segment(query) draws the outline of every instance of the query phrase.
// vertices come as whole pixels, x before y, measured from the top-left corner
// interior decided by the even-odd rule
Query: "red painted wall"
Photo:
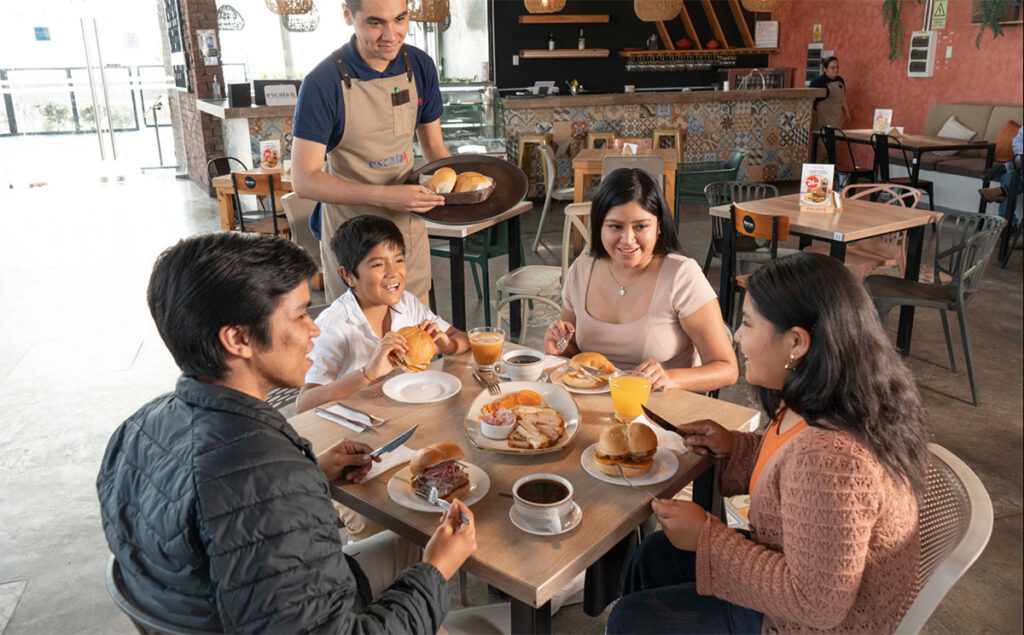
[[[795,69],[794,84],[798,86],[805,73],[807,44],[812,40],[814,24],[821,24],[824,49],[833,50],[840,61],[840,72],[847,84],[847,102],[852,119],[847,125],[852,128],[871,127],[874,108],[893,108],[893,125],[905,126],[907,134],[922,131],[930,104],[966,102],[1021,105],[1022,101],[1024,70],[1022,63],[1022,26],[1004,26],[1004,35],[994,40],[987,29],[979,50],[974,46],[979,26],[970,24],[971,0],[949,0],[947,26],[939,34],[937,45],[938,57],[934,75],[930,78],[910,78],[906,76],[907,54],[911,32],[921,29],[925,4],[912,0],[903,1],[904,53],[893,63],[888,62],[888,34],[881,17],[881,0],[787,0],[770,18],[780,22],[780,52],[771,56],[772,67],[788,66]],[[952,58],[944,58],[947,45],[953,46]]]

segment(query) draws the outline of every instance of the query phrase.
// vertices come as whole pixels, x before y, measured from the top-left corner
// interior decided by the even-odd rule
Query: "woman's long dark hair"
[[[823,255],[803,253],[772,261],[757,270],[749,280],[748,293],[760,312],[780,333],[798,325],[810,333],[810,348],[787,378],[781,391],[758,387],[757,393],[762,406],[771,416],[777,414],[782,403],[804,416],[810,426],[825,423],[855,435],[898,480],[904,480],[920,493],[925,491],[928,458],[926,429],[929,419],[911,374],[882,328],[876,311],[863,285],[837,260]]]
[[[602,181],[591,205],[590,229],[591,233],[590,254],[597,259],[608,256],[601,240],[601,233],[605,217],[611,208],[636,201],[643,209],[656,216],[660,232],[654,247],[654,253],[661,256],[670,253],[683,253],[679,243],[672,214],[658,184],[647,172],[636,168],[618,168],[607,175]]]

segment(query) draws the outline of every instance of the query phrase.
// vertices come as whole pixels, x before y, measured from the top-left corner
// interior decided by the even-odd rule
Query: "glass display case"
[[[444,108],[441,118],[442,135],[451,154],[484,154],[506,159],[505,134],[503,120],[501,101],[493,82],[468,82],[466,83],[442,83],[440,87]],[[416,156],[422,156],[417,142],[415,146]]]

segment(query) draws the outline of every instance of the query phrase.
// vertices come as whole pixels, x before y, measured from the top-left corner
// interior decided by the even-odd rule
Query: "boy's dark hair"
[[[605,217],[611,208],[636,201],[643,209],[656,216],[660,232],[654,247],[654,254],[683,253],[675,229],[675,222],[659,186],[647,172],[636,168],[618,168],[610,173],[602,180],[591,206],[591,235],[590,254],[597,259],[608,256],[601,240],[601,234]]]
[[[393,222],[383,217],[371,215],[362,215],[345,221],[337,230],[331,240],[331,246],[339,264],[348,273],[358,279],[357,267],[372,249],[383,242],[405,251],[405,244],[401,232]]]
[[[269,319],[282,297],[310,278],[318,270],[310,257],[298,246],[286,240],[267,235],[218,232],[186,238],[164,251],[155,262],[148,286],[147,297],[151,313],[162,338],[182,372],[187,376],[223,379],[227,368],[218,334],[223,326],[246,327],[257,346],[268,347],[271,343]]]

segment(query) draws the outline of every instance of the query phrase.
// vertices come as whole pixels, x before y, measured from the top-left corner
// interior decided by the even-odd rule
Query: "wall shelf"
[[[565,58],[600,58],[609,57],[609,49],[601,49],[589,48],[587,49],[557,49],[553,50],[545,49],[523,49],[518,52],[521,59]]]
[[[621,57],[643,57],[672,54],[673,55],[693,55],[697,56],[718,55],[726,56],[766,54],[778,53],[779,48],[731,48],[707,49],[703,49],[638,51],[621,51],[617,54]]]
[[[580,24],[591,23],[608,23],[610,20],[610,16],[606,14],[557,14],[555,15],[523,15],[519,16],[518,20],[520,24],[543,24],[576,23]]]

